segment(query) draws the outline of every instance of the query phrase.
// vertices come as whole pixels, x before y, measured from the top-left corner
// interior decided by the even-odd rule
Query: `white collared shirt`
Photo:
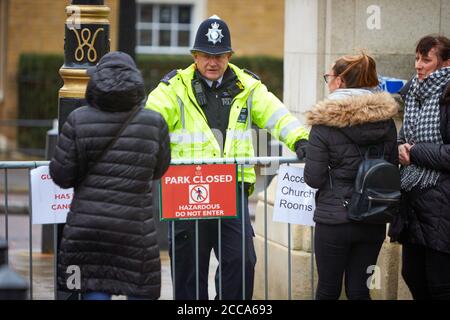
[[[211,87],[212,87],[213,82],[215,82],[212,80],[210,80],[203,77],[203,78],[210,88]],[[217,80],[217,86],[215,87],[219,87],[223,79],[223,74],[219,79],[215,80],[216,82]]]

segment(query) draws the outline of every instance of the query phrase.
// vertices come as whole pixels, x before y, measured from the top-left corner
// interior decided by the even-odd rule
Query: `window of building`
[[[188,54],[194,39],[196,30],[202,18],[201,12],[204,6],[204,1],[186,0],[180,0],[176,1],[168,0],[161,0],[157,1],[147,0],[138,0],[137,5],[137,25],[136,23],[137,44],[136,53],[165,54]]]
[[[6,73],[6,38],[7,32],[6,34],[7,26],[6,22],[7,20],[7,0],[0,0],[0,102],[2,102],[4,98],[5,81]]]

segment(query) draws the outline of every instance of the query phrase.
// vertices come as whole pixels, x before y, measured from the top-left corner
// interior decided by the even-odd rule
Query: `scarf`
[[[338,100],[356,96],[360,96],[364,95],[371,94],[378,92],[378,90],[374,88],[344,88],[342,89],[337,89],[327,97],[327,99],[332,100]]]
[[[411,144],[420,143],[428,143],[443,144],[442,137],[440,131],[440,109],[439,100],[448,81],[450,81],[450,67],[444,67],[432,73],[422,81],[419,81],[417,75],[413,79],[405,101],[405,110],[403,124],[403,128],[406,141]],[[440,174],[437,170],[421,167],[414,164],[401,168],[401,188],[409,192],[413,187],[418,186],[422,189],[436,185]]]

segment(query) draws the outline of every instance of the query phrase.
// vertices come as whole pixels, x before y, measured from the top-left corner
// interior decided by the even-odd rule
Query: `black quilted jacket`
[[[143,109],[137,114],[108,152],[94,165],[93,161],[115,136],[135,105],[140,104],[145,97],[142,78],[133,61],[117,52],[101,60],[89,83],[86,96],[89,105],[75,110],[69,116],[59,137],[55,155],[50,164],[50,173],[54,181],[63,188],[75,187],[75,194],[63,233],[58,262],[59,285],[66,289],[67,267],[73,264],[81,268],[81,292],[98,291],[114,294],[130,295],[155,299],[160,296],[161,276],[161,267],[159,250],[152,208],[152,179],[160,179],[170,164],[170,149],[167,125],[158,113]]]
[[[347,214],[347,209],[342,205],[343,199],[351,199],[354,183],[361,157],[357,147],[347,136],[352,138],[358,145],[363,155],[370,145],[372,147],[371,153],[384,154],[386,159],[391,163],[398,164],[397,135],[395,124],[392,118],[398,111],[398,106],[394,99],[386,92],[366,95],[349,97],[344,99],[336,100],[325,100],[318,103],[307,115],[308,124],[312,125],[307,148],[304,173],[305,182],[310,186],[317,189],[316,198],[316,209],[314,215],[314,221],[326,224],[337,224],[348,223]]]
[[[404,234],[400,237],[391,230],[390,235],[394,240],[422,245],[432,249],[450,254],[450,84],[449,82],[440,100],[441,111],[440,116],[440,129],[444,144],[440,145],[428,143],[416,143],[411,150],[411,162],[419,166],[436,169],[440,171],[440,177],[436,186],[431,188],[421,189],[417,187],[408,192],[403,194],[407,199],[402,207],[402,214],[407,217],[407,226]],[[401,93],[404,98],[407,93],[409,86],[407,83]],[[400,143],[404,143],[400,134]]]

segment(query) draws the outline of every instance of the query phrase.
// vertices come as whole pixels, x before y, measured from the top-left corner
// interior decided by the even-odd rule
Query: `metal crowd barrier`
[[[191,160],[172,160],[171,165],[190,164],[227,164],[225,163],[235,164],[241,167],[241,186],[242,212],[241,216],[242,222],[242,254],[243,286],[242,290],[243,294],[243,299],[245,299],[245,263],[246,259],[245,244],[246,239],[245,235],[244,206],[244,186],[243,177],[244,167],[248,165],[258,165],[262,167],[274,164],[285,164],[300,163],[296,157],[256,157],[254,158],[222,158]],[[0,162],[0,170],[4,170],[4,192],[5,230],[6,242],[9,238],[8,221],[8,170],[21,169],[28,169],[28,174],[30,177],[30,170],[42,166],[48,165],[50,161],[22,161],[18,162],[10,161],[5,162]],[[264,276],[265,280],[264,287],[264,295],[266,300],[269,299],[268,258],[268,232],[267,183],[267,176],[263,176],[264,180],[263,190],[264,196]],[[32,236],[32,221],[31,182],[29,178],[29,270],[29,280],[30,288],[29,292],[30,300],[33,300],[33,260],[32,253],[33,249]],[[291,224],[287,222],[288,242],[288,255],[287,259],[288,267],[288,299],[292,300],[292,277],[291,236]],[[314,299],[314,270],[315,266],[314,253],[314,228],[311,226],[311,262],[310,267],[311,295],[311,299]],[[196,270],[196,297],[199,298],[199,271],[198,232],[198,218],[195,222],[196,233],[195,231],[196,252],[195,256]],[[173,259],[171,267],[172,269],[172,275],[175,275],[176,255],[175,257],[175,228],[176,221],[169,221],[172,225],[172,249]],[[218,219],[218,230],[219,266],[221,265],[221,223]],[[57,287],[56,282],[56,256],[55,254],[53,259],[54,281],[54,295],[55,301],[57,296],[56,291]],[[219,268],[219,288],[215,288],[219,295],[219,299],[222,299],[221,279],[222,275],[221,268]],[[55,223],[54,228],[54,252],[57,252],[56,248],[57,242],[57,226]],[[173,297],[175,297],[176,284],[174,276],[172,282]]]
[[[30,170],[34,169],[40,166],[48,165],[50,163],[47,161],[8,161],[6,162],[0,162],[0,170],[4,169],[4,197],[5,231],[5,239],[8,244],[9,242],[9,229],[8,224],[9,210],[8,195],[9,197],[8,182],[8,170],[28,169],[28,177],[30,177]],[[32,207],[30,189],[31,191],[31,181],[32,180],[28,179],[29,191],[29,220],[28,218],[29,223],[28,227],[29,227],[28,233],[29,239],[29,277],[29,299],[33,301],[33,259],[32,255],[33,251],[32,230],[32,218],[31,211]],[[55,274],[54,278],[56,282],[56,255],[54,255],[54,261],[53,265]],[[57,241],[54,241],[55,246]],[[7,263],[9,259],[9,255],[7,261]],[[55,292],[55,298],[56,296],[56,290]]]

